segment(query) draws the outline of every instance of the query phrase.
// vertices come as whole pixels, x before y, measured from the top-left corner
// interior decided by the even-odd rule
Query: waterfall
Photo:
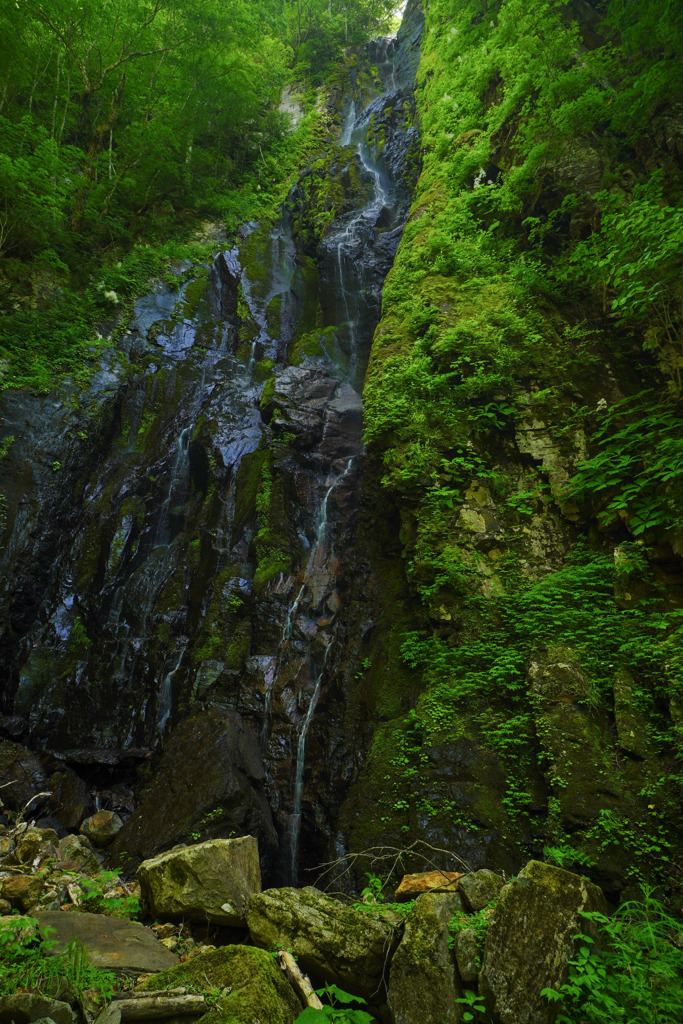
[[[62,465],[62,472],[26,473],[18,479],[8,516],[6,604],[16,603],[18,641],[0,653],[14,688],[6,704],[25,721],[30,741],[50,747],[161,748],[178,726],[183,707],[198,715],[229,708],[260,741],[265,776],[263,804],[282,840],[281,872],[296,880],[318,839],[311,806],[324,764],[311,755],[333,741],[319,708],[344,701],[343,679],[353,617],[348,614],[363,467],[361,386],[380,309],[381,288],[394,256],[410,201],[409,152],[417,139],[411,95],[393,72],[394,42],[385,40],[367,47],[349,64],[346,96],[331,96],[339,143],[302,173],[274,225],[245,224],[213,263],[176,287],[160,282],[138,303],[119,352],[107,349],[76,414],[67,404],[16,404],[15,424],[30,422],[34,432],[16,441],[12,452],[32,466],[34,441],[42,453],[40,466]],[[70,639],[77,617],[87,637],[80,645]],[[175,266],[178,281],[191,266]]]

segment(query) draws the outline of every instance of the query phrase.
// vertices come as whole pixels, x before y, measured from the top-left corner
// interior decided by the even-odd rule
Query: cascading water
[[[363,461],[361,385],[380,308],[382,282],[393,260],[409,205],[417,132],[409,84],[414,67],[394,40],[379,40],[349,65],[349,90],[334,109],[339,136],[321,171],[305,171],[273,228],[245,224],[235,245],[218,253],[205,278],[170,289],[160,284],[136,305],[136,318],[120,344],[133,371],[126,374],[116,352],[106,353],[88,394],[80,395],[81,421],[67,403],[3,396],[6,425],[16,436],[8,462],[7,542],[0,554],[4,576],[0,600],[11,626],[11,642],[0,642],[0,669],[9,681],[3,709],[23,720],[24,735],[43,749],[157,747],[185,716],[228,710],[260,741],[270,807],[283,852],[270,879],[295,881],[310,864],[319,814],[312,811],[332,725],[320,709],[343,699],[346,616]],[[331,181],[322,228],[319,202],[303,185],[323,186]],[[275,833],[268,819],[263,828],[264,843]],[[46,452],[43,471],[34,450]]]

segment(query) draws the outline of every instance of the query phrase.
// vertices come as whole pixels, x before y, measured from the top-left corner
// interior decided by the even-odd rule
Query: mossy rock
[[[455,958],[449,943],[449,922],[456,913],[463,914],[463,905],[459,893],[427,893],[419,897],[406,921],[404,936],[392,960],[388,996],[388,1001],[395,1024],[457,1024],[461,1019],[461,1011],[455,1000],[463,994],[455,963]]]
[[[183,964],[159,974],[152,975],[139,985],[137,991],[151,991],[182,986],[198,992],[220,989],[224,990],[213,1009],[200,1018],[202,1024],[252,1024],[256,1020],[276,1024],[292,1024],[302,1008],[297,997],[270,953],[257,948],[240,945],[228,945],[209,952],[200,954]]]
[[[398,934],[393,921],[381,920],[346,905],[312,887],[297,889],[286,887],[252,895],[247,906],[247,923],[253,941],[265,948],[284,947],[292,950],[303,970],[333,983],[368,1000],[374,1000],[383,988],[385,969],[398,942]]]
[[[543,988],[551,988],[557,991],[566,980],[569,962],[575,951],[574,937],[581,932],[594,931],[594,927],[581,917],[583,911],[607,911],[604,897],[599,888],[584,878],[548,864],[532,860],[502,892],[487,931],[479,989],[486,999],[487,1010],[499,1024],[551,1024],[557,1014],[556,1006],[540,995]]]

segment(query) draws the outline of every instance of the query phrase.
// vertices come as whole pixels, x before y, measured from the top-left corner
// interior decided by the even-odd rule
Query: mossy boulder
[[[463,913],[463,904],[459,893],[428,893],[419,897],[406,921],[404,935],[391,963],[388,1000],[395,1024],[458,1024],[462,1017],[462,1010],[455,1001],[462,993],[452,951],[449,947],[449,922],[455,913]]]
[[[228,945],[217,949],[197,955],[185,963],[159,974],[152,975],[139,985],[137,991],[151,991],[182,986],[194,991],[223,990],[214,1008],[200,1019],[203,1024],[252,1024],[257,1020],[271,1024],[291,1024],[302,1009],[299,1001],[271,954],[262,949],[240,945]]]
[[[151,916],[157,919],[186,919],[238,927],[245,924],[245,910],[248,898],[261,889],[261,882],[257,842],[252,836],[233,839],[217,839],[191,846],[179,847],[143,862],[137,872],[144,900]]]
[[[602,890],[584,878],[552,865],[531,860],[512,883],[504,887],[488,928],[479,983],[480,993],[485,997],[488,1011],[499,1024],[551,1024],[557,1014],[557,1008],[540,994],[544,988],[559,989],[566,980],[568,961],[575,952],[574,937],[581,931],[588,932],[590,925],[580,914],[585,911],[607,911]]]
[[[459,882],[459,890],[462,895],[469,910],[473,912],[477,912],[482,910],[498,897],[504,885],[504,881],[501,876],[488,869],[483,869],[464,875]]]
[[[247,922],[252,939],[258,945],[268,949],[280,946],[292,950],[303,970],[374,1002],[384,985],[384,971],[398,942],[398,932],[392,924],[350,907],[312,887],[300,889],[286,888],[268,890],[250,898],[247,910]]]

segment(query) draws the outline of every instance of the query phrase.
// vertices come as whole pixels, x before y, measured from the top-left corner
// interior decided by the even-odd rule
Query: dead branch
[[[433,871],[441,873],[447,881],[447,874],[442,866],[435,861],[432,855],[441,855],[441,861],[444,855],[454,860],[465,869],[464,874],[473,870],[464,860],[450,850],[435,847],[423,840],[418,839],[409,846],[401,848],[387,845],[371,847],[356,853],[350,853],[335,860],[319,864],[317,870],[325,869],[319,874],[316,885],[327,876],[331,876],[327,887],[350,875],[355,867],[364,861],[372,869],[382,866],[386,877],[390,877],[408,855],[419,859]]]
[[[116,1001],[116,1007],[120,1012],[122,1020],[132,1020],[166,1018],[177,1016],[198,1016],[204,1014],[209,1007],[203,996],[199,995],[170,996],[165,994],[161,995],[123,999]]]
[[[32,803],[41,798],[46,797],[52,797],[52,792],[42,792],[33,796],[26,804],[18,816],[15,825],[19,825],[24,821],[24,817]]]
[[[311,1007],[315,1009],[322,1009],[323,1004],[315,992],[308,977],[302,973],[292,955],[287,950],[280,950],[277,955],[279,964],[305,1007]]]

